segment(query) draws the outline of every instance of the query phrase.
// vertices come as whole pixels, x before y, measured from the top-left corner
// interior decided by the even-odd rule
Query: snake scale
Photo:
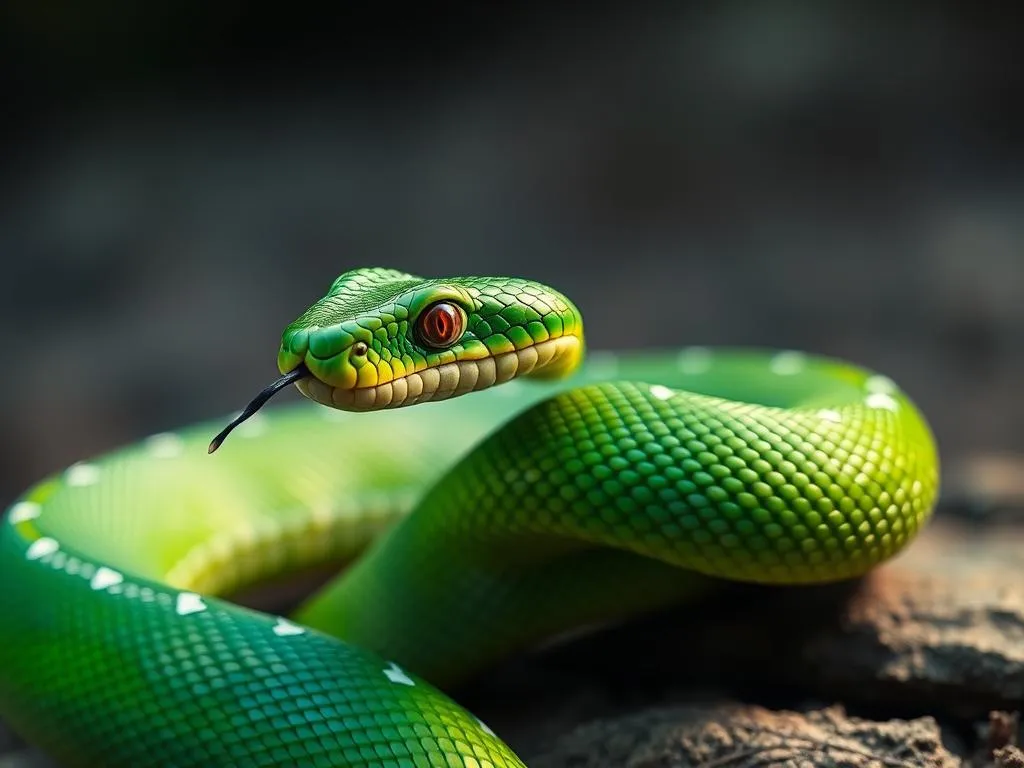
[[[835,360],[789,351],[696,348],[584,354],[582,316],[570,299],[551,288],[526,279],[482,277],[426,279],[389,268],[351,269],[283,332],[277,360],[281,376],[228,426],[237,430],[227,443],[212,422],[151,436],[140,443],[76,464],[37,483],[13,502],[0,526],[0,715],[22,736],[68,766],[373,766],[499,768],[524,764],[496,734],[442,691],[502,658],[576,626],[617,620],[681,601],[721,579],[783,585],[856,578],[897,553],[911,541],[931,514],[940,481],[937,450],[929,427],[912,401],[887,377]],[[235,596],[256,585],[330,568],[333,576],[286,617],[246,608]],[[299,402],[258,410],[271,394],[293,383],[306,397]]]

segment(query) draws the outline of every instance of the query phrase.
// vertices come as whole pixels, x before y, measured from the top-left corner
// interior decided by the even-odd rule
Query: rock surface
[[[758,766],[802,766],[827,765],[842,768],[865,768],[869,766],[927,766],[937,768],[955,768],[963,763],[943,746],[939,727],[932,718],[877,723],[847,716],[839,706],[802,713],[784,711],[772,712],[759,706],[727,705],[662,709],[618,719],[598,721],[578,728],[557,741],[551,750],[530,762],[537,768],[667,768],[671,766],[691,766],[743,768]]]

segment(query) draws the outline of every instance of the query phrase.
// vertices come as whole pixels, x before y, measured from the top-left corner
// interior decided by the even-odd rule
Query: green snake
[[[36,484],[13,503],[0,525],[0,718],[63,764],[98,766],[379,766],[497,768],[524,764],[491,729],[442,691],[504,657],[575,628],[615,621],[682,601],[722,579],[785,585],[834,581],[860,576],[906,547],[930,516],[940,483],[937,450],[929,427],[912,401],[887,377],[836,360],[789,351],[696,348],[585,354],[581,312],[564,294],[529,279],[482,277],[425,279],[388,268],[348,270],[283,333],[278,355],[281,377],[230,424],[239,428],[222,448],[211,423],[151,436],[138,444],[77,464]],[[240,605],[245,590],[328,569],[332,575],[288,617]],[[307,398],[257,412],[269,395],[293,383]]]

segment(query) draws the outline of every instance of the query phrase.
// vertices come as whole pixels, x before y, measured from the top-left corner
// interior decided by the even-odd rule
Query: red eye
[[[418,334],[421,340],[430,347],[441,348],[449,346],[461,337],[463,328],[463,317],[458,308],[448,302],[440,302],[430,307],[420,315],[417,324]]]

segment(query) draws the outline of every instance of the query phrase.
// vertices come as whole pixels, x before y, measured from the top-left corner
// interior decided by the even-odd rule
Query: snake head
[[[295,382],[304,395],[320,403],[344,410],[374,410],[444,399],[493,386],[521,375],[548,377],[565,375],[576,367],[583,353],[582,321],[578,309],[562,294],[536,282],[515,278],[462,277],[442,279],[426,279],[391,269],[369,268],[348,271],[336,279],[327,293],[284,330],[278,356],[278,368],[285,375],[304,366],[309,372]]]

